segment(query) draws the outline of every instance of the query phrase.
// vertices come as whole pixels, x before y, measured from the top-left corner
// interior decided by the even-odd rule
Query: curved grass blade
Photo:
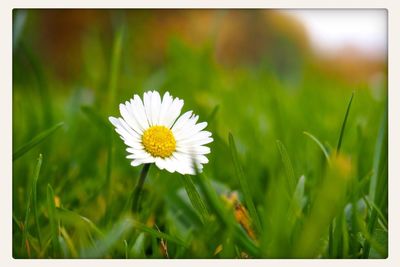
[[[89,248],[83,249],[79,255],[83,258],[100,258],[105,257],[110,250],[122,239],[122,237],[132,231],[132,219],[123,219],[116,223],[112,229],[101,239],[96,240],[93,246]]]
[[[41,239],[39,223],[38,219],[37,206],[37,194],[36,192],[37,182],[39,175],[42,163],[42,155],[40,154],[38,158],[34,173],[34,175],[28,198],[27,205],[27,207],[25,215],[23,231],[22,246],[27,245],[28,230],[29,226],[28,225],[28,221],[31,209],[31,204],[33,207],[34,219],[37,233],[40,247],[42,246]],[[33,202],[32,204],[30,203]]]
[[[350,100],[348,104],[344,119],[341,128],[339,138],[336,150],[337,154],[339,154],[341,147],[342,142],[344,134],[344,132],[346,125],[350,110],[354,95],[354,91],[351,96]]]
[[[132,226],[137,229],[143,232],[145,232],[149,234],[154,237],[161,239],[164,239],[172,242],[185,247],[187,246],[185,243],[185,242],[178,238],[162,232],[151,228],[137,221],[133,220],[132,221]]]
[[[120,65],[123,39],[124,35],[124,27],[121,27],[116,34],[114,40],[112,53],[111,62],[110,77],[108,85],[109,95],[109,107],[111,110],[111,108],[114,104],[115,100],[119,69]]]
[[[363,198],[365,202],[368,206],[370,210],[375,210],[380,220],[382,221],[383,225],[382,225],[385,231],[386,229],[386,232],[388,227],[388,223],[387,219],[380,210],[374,202],[370,201],[368,197],[364,196],[363,197]]]
[[[304,175],[302,175],[299,179],[294,192],[293,195],[291,202],[291,208],[294,212],[294,215],[298,217],[301,215],[304,204],[305,194],[305,183],[306,179]]]
[[[42,247],[42,243],[41,236],[39,221],[37,207],[37,183],[39,176],[40,171],[42,163],[42,154],[40,154],[38,160],[37,159],[37,164],[35,169],[35,173],[32,188],[32,195],[33,207],[33,211],[38,239],[40,248]]]
[[[229,133],[229,144],[234,165],[237,178],[238,178],[243,194],[245,202],[257,232],[261,233],[262,229],[261,227],[261,223],[254,204],[251,195],[249,187],[242,168],[239,162],[238,156],[235,144],[233,137],[231,133]]]
[[[208,116],[206,120],[209,123],[207,124],[211,124],[211,122],[213,122],[216,116],[219,109],[219,105],[216,105],[213,109],[209,116]]]
[[[17,149],[16,150],[13,154],[13,161],[14,161],[19,158],[33,148],[42,142],[48,137],[52,134],[64,124],[64,122],[61,122],[42,132],[26,143]]]
[[[283,163],[286,174],[287,182],[287,186],[290,196],[294,192],[296,181],[296,180],[292,164],[289,156],[285,147],[281,141],[280,140],[276,140],[277,145],[279,152],[281,156],[282,162]]]
[[[330,159],[329,154],[327,150],[323,144],[313,135],[312,134],[305,131],[303,131],[303,134],[307,136],[312,140],[319,146],[328,162],[330,165]]]
[[[89,219],[73,211],[69,210],[65,208],[57,208],[56,210],[58,218],[66,225],[72,225],[79,228],[85,228],[92,231],[97,234],[97,235],[102,237],[104,235],[100,229]]]
[[[129,234],[133,229],[137,229],[141,231],[149,234],[153,237],[167,240],[175,243],[182,246],[186,246],[184,242],[179,239],[165,233],[157,231],[142,224],[129,217],[123,219],[116,223],[114,227],[102,238],[95,241],[95,245],[91,248],[85,249],[81,252],[81,257],[86,258],[98,258],[106,256],[107,252],[111,249],[122,239],[124,235]]]
[[[369,196],[372,202],[376,202],[376,197],[378,182],[378,177],[380,172],[383,168],[384,163],[387,158],[387,149],[388,127],[387,123],[388,119],[387,112],[387,108],[381,118],[380,126],[377,139],[376,141],[373,162],[373,174],[370,181],[369,192]]]
[[[261,254],[260,250],[250,238],[244,231],[241,225],[236,222],[233,215],[229,210],[225,209],[223,203],[222,205],[221,200],[209,182],[209,179],[203,174],[195,176],[198,178],[200,188],[204,195],[206,200],[210,207],[217,217],[217,221],[218,221],[228,228],[233,229],[233,234],[235,239],[237,239],[239,244],[252,256],[256,258]]]
[[[196,188],[191,178],[187,175],[182,175],[182,180],[184,184],[185,189],[191,202],[193,206],[201,216],[203,224],[204,223],[205,223],[209,217],[209,214],[206,206]]]
[[[47,189],[47,200],[48,212],[49,216],[51,233],[50,234],[50,238],[52,243],[53,255],[54,258],[57,258],[60,250],[58,238],[58,226],[56,216],[56,210],[54,200],[54,193],[53,189],[50,184],[48,184]]]
[[[91,122],[92,122],[103,131],[107,131],[107,133],[110,129],[110,126],[105,119],[92,108],[93,107],[87,106],[81,106],[81,108],[82,112],[86,115]]]
[[[52,108],[53,103],[52,99],[50,95],[50,91],[46,80],[45,73],[42,63],[39,58],[27,43],[24,39],[20,39],[20,46],[26,57],[27,61],[29,64],[32,72],[37,81],[37,86],[42,106],[42,115],[46,126],[49,126],[53,124],[53,106]]]

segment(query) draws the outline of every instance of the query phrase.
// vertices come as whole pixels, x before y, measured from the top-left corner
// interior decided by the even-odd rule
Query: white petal
[[[159,125],[159,119],[161,104],[161,99],[159,94],[157,91],[153,91],[152,93],[151,102],[151,109],[153,125]]]
[[[150,155],[142,154],[130,154],[125,157],[129,159],[134,159],[143,160],[150,159],[151,157]]]
[[[141,99],[138,95],[134,95],[134,98],[130,100],[132,113],[134,115],[136,120],[141,127],[142,131],[147,130],[145,129],[149,128],[149,124],[147,118],[145,110],[143,103]]]
[[[159,119],[159,125],[165,125],[165,118],[170,107],[173,101],[173,99],[170,95],[169,92],[166,92],[163,97],[163,99],[161,105]]]
[[[184,101],[179,99],[180,98],[175,98],[170,106],[170,107],[166,113],[166,115],[164,119],[164,125],[169,128],[171,128],[175,121],[177,119],[181,112],[182,106],[183,108]]]
[[[191,155],[208,154],[211,152],[209,147],[203,146],[178,146],[177,144],[176,151]]]
[[[141,143],[138,141],[131,138],[126,139],[126,138],[121,137],[121,138],[127,146],[135,149],[136,148],[140,148]]]
[[[151,158],[139,159],[135,159],[131,161],[131,165],[133,166],[137,166],[141,164],[149,163],[153,163],[154,162],[154,158],[150,157]]]
[[[125,104],[120,104],[119,109],[120,107],[120,112],[123,118],[132,129],[140,135],[143,133],[142,127],[140,125],[136,119],[132,110],[132,108],[130,102],[126,101]]]
[[[152,93],[150,92],[145,92],[143,97],[144,105],[145,110],[147,119],[149,123],[149,126],[153,126],[154,124],[152,118],[152,113],[151,106],[152,102],[151,97],[152,99]]]
[[[193,132],[193,127],[195,126],[199,116],[195,115],[194,115],[186,121],[182,123],[180,129],[173,131],[175,138],[182,138],[180,137],[186,135],[189,133],[195,134],[194,130]]]
[[[187,127],[181,128],[183,129],[175,134],[177,135],[174,135],[177,140],[181,140],[187,138],[189,138],[195,135],[205,128],[207,126],[207,122],[202,122],[197,124],[190,123]]]
[[[109,119],[110,122],[116,127],[120,126],[119,125],[118,119],[114,117],[110,116]]]
[[[171,129],[174,134],[179,131],[180,131],[183,126],[187,123],[188,123],[189,118],[192,116],[192,111],[187,111],[176,120],[178,121],[176,121]]]
[[[180,146],[199,146],[211,143],[213,140],[213,138],[206,138],[198,139],[194,139],[190,138],[192,139],[187,139],[180,141],[179,142]]]
[[[158,168],[162,170],[165,169],[166,163],[165,159],[158,157],[157,156],[155,163]]]
[[[150,154],[146,151],[143,149],[139,149],[128,147],[126,150],[127,152],[132,154],[143,155],[150,156]]]
[[[116,127],[115,129],[125,141],[126,140],[132,139],[135,140],[139,140],[139,135],[130,128],[123,119],[119,118],[109,117],[110,122]]]
[[[205,139],[211,137],[211,132],[207,131],[201,131],[196,133],[189,135],[191,136],[186,136],[183,134],[177,135],[179,136],[174,135],[175,138],[177,142],[185,143],[189,141],[195,141]]]
[[[140,165],[143,164],[141,161],[137,160],[133,160],[132,162],[131,160],[131,164],[130,162],[131,166],[135,167]]]
[[[196,155],[196,159],[195,161],[199,163],[204,164],[208,163],[209,161],[207,157],[203,155]]]
[[[136,139],[140,140],[140,135],[132,129],[131,128],[127,123],[126,121],[121,118],[119,118],[120,125],[124,128],[123,129],[127,131],[130,135]]]
[[[179,164],[178,165],[177,172],[178,172],[182,174],[195,174],[195,171],[193,167],[193,163],[195,163],[195,161],[190,155],[178,152],[174,152],[173,156]]]
[[[128,146],[130,146],[126,149],[129,153],[130,151],[131,150],[137,150],[144,151],[144,148],[141,142],[135,141],[131,141]]]
[[[165,163],[164,168],[165,166],[165,169],[171,173],[175,172],[177,167],[177,163],[178,164],[174,158],[170,157],[165,159],[164,158]]]

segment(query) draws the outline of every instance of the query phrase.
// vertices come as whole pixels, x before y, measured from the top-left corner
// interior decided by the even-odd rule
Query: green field
[[[146,60],[153,52],[139,45],[144,29],[131,22],[126,24],[116,13],[110,27],[105,33],[98,25],[78,40],[81,51],[79,58],[69,58],[68,50],[58,50],[71,61],[66,65],[77,67],[73,75],[58,75],[34,37],[43,24],[38,23],[40,10],[24,12],[18,9],[14,14],[13,64],[13,258],[361,258],[386,258],[388,254],[388,180],[387,85],[385,81],[379,88],[367,81],[351,83],[319,68],[311,54],[291,55],[297,61],[293,68],[277,68],[267,56],[258,63],[240,63],[233,67],[218,63],[212,42],[208,41],[194,45],[177,34],[167,35],[164,59],[154,64]],[[136,94],[142,95],[147,90],[167,91],[185,101],[182,112],[192,110],[208,123],[207,130],[212,132],[214,140],[210,145],[209,161],[200,175],[188,176],[162,171],[152,165],[145,182],[139,212],[130,212],[128,199],[138,180],[142,166],[132,167],[126,156],[125,145],[108,120],[109,116],[120,116],[118,105]]]

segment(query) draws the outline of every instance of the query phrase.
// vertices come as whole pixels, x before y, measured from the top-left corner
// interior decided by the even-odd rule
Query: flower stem
[[[133,213],[137,213],[139,209],[140,196],[142,191],[143,185],[146,178],[151,164],[149,163],[145,164],[144,164],[137,184],[133,192],[132,193],[133,197],[132,206],[132,211]]]

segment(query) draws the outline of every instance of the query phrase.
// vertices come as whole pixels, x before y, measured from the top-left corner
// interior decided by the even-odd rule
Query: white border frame
[[[56,0],[2,0],[0,4],[0,49],[1,69],[0,90],[0,179],[0,266],[66,266],[95,264],[97,266],[131,266],[135,264],[142,266],[198,266],[211,265],[242,266],[246,265],[259,266],[271,265],[276,266],[335,266],[339,265],[352,266],[400,266],[400,206],[399,195],[396,191],[400,189],[399,164],[400,156],[399,135],[400,137],[399,104],[395,102],[400,100],[400,70],[399,66],[400,54],[400,1],[392,0],[336,0],[332,1],[306,0],[299,2],[295,0],[267,1],[248,0],[244,1],[232,0],[212,0],[194,1],[174,0],[170,1],[158,0],[137,1],[109,0]],[[388,8],[389,93],[389,245],[389,259],[381,260],[116,260],[17,260],[12,258],[12,187],[12,8],[309,8],[313,9],[330,8]]]

